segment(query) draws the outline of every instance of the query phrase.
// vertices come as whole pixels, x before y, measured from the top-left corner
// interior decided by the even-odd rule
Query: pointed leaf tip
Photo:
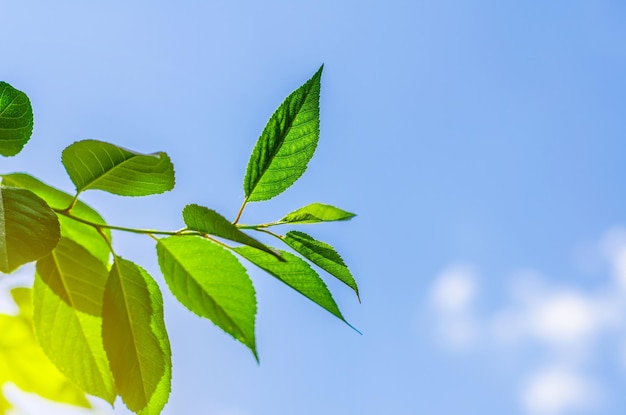
[[[306,224],[322,222],[341,221],[349,220],[356,216],[356,214],[346,211],[331,205],[319,203],[312,203],[288,214],[279,221],[280,223],[301,224]]]
[[[303,295],[343,321],[347,323],[323,280],[319,276],[305,261],[290,253],[283,251],[280,252],[285,260],[284,262],[277,261],[272,257],[265,253],[246,246],[235,248],[236,252],[255,265],[264,270]]]
[[[252,282],[243,266],[228,250],[209,240],[194,236],[176,237],[160,238],[157,244],[157,253],[159,265],[168,286],[179,302],[196,314],[209,320],[249,348],[258,361],[255,334],[255,320],[257,308],[256,295]],[[280,263],[273,256],[257,249],[249,248],[253,251],[267,255],[275,262]]]
[[[287,97],[270,118],[255,146],[249,160],[244,181],[244,191],[246,200],[251,202],[271,199],[281,193],[293,184],[304,172],[315,151],[319,137],[320,126],[319,115],[319,101],[323,64],[310,79]]]
[[[294,231],[289,231],[282,240],[289,246],[297,252],[354,290],[360,303],[359,293],[357,283],[342,258],[332,246],[324,242],[315,239],[309,235],[302,232]]]

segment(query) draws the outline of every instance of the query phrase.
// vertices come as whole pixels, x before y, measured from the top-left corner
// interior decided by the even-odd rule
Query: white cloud
[[[566,367],[552,367],[534,372],[526,381],[521,393],[522,404],[529,413],[535,415],[557,415],[564,414],[570,411],[589,410],[596,408],[600,400],[600,389],[595,381]]]
[[[560,346],[588,341],[605,326],[602,310],[597,307],[595,299],[575,291],[567,290],[553,293],[530,310],[531,332],[540,340]]]
[[[477,336],[477,328],[474,318],[473,305],[476,293],[476,280],[473,270],[467,266],[455,265],[443,270],[435,281],[431,294],[430,301],[432,306],[439,316],[439,322],[438,326],[439,334],[449,348],[456,349],[466,349],[473,344]]]
[[[602,256],[605,269],[610,270],[611,278],[597,281],[596,287],[581,289],[569,283],[553,283],[534,270],[524,270],[514,273],[510,281],[512,286],[505,306],[484,315],[477,314],[476,300],[478,296],[477,276],[469,266],[452,266],[445,269],[437,276],[431,289],[431,306],[436,318],[435,324],[440,338],[445,345],[468,351],[470,346],[481,345],[500,348],[508,354],[513,350],[533,350],[536,355],[520,376],[525,379],[518,393],[526,413],[530,415],[558,415],[593,409],[600,405],[603,385],[588,374],[589,368],[599,356],[601,340],[617,344],[615,360],[626,364],[626,229],[615,228],[608,231],[594,250],[598,257]]]
[[[473,270],[467,266],[455,265],[446,269],[437,277],[431,293],[431,301],[435,309],[440,312],[448,314],[465,312],[472,304],[474,300],[476,292],[476,280]]]

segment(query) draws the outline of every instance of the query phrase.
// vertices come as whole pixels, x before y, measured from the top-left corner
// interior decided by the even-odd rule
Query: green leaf
[[[129,261],[116,257],[106,284],[103,301],[103,320],[102,335],[105,349],[118,392],[129,409],[135,413],[143,409],[145,414],[158,414],[170,395],[171,353],[163,321],[162,298],[157,284],[142,268]]]
[[[93,255],[105,264],[109,262],[110,252],[109,246],[103,237],[95,228],[64,216],[60,215],[58,218],[60,225],[61,235],[75,241],[85,248]],[[2,176],[2,183],[8,186],[10,186],[28,189],[44,200],[50,207],[58,209],[64,209],[68,207],[72,201],[73,197],[68,194],[48,185],[33,177],[24,173],[13,173]],[[72,209],[72,215],[85,220],[95,223],[102,224],[106,223],[99,213],[79,199]],[[111,234],[109,229],[102,229],[109,241],[111,241]]]
[[[38,343],[34,333],[31,310],[30,290],[23,288],[15,288],[12,293],[20,308],[20,313],[16,316],[0,314],[0,410],[7,401],[3,399],[1,386],[7,382],[12,382],[23,391],[37,394],[42,397],[57,402],[66,403],[87,408],[91,406],[84,393],[57,370],[47,357]]]
[[[33,314],[32,289],[25,287],[16,287],[11,290],[10,294],[14,302],[18,306],[19,312],[19,316],[25,320],[32,320]]]
[[[351,273],[341,257],[331,245],[321,242],[302,232],[294,231],[289,231],[282,240],[293,249],[315,264],[340,280],[354,290],[358,299],[359,295],[357,285]]]
[[[0,154],[7,156],[13,156],[19,153],[30,138],[33,130],[33,114],[31,104],[26,94],[14,88],[7,83],[0,81]]]
[[[83,248],[68,239],[62,239],[51,255],[37,262],[38,269],[33,289],[34,324],[38,339],[44,351],[59,370],[85,392],[99,397],[112,404],[116,396],[116,391],[102,339],[102,319],[101,314],[102,300],[107,274],[106,268]],[[74,258],[66,257],[68,248],[73,248]],[[93,265],[93,269],[88,268],[86,264]]]
[[[265,253],[245,246],[235,248],[235,251],[243,257],[262,269],[266,271],[331,313],[345,322],[345,320],[326,285],[316,272],[305,261],[288,252],[280,251],[285,261],[283,262],[278,261],[273,257]]]
[[[158,262],[168,286],[177,299],[190,310],[198,315],[209,319],[216,325],[248,347],[258,361],[254,330],[256,310],[256,300],[254,287],[245,269],[233,255],[224,248],[208,240],[198,237],[186,236],[159,239],[157,246]],[[265,254],[277,262],[276,258],[269,254]],[[256,252],[263,252],[256,249],[250,248]]]
[[[58,244],[52,252],[38,261],[36,267],[39,276],[57,296],[69,306],[80,312],[100,317],[102,308],[102,299],[108,274],[106,266],[84,248],[72,240],[62,237]]]
[[[277,252],[243,232],[225,218],[215,211],[205,207],[194,204],[190,204],[185,207],[183,211],[183,219],[188,229],[208,234],[243,244],[256,248],[269,253],[279,258],[281,257]]]
[[[46,255],[56,246],[60,237],[59,224],[56,215],[44,201],[29,190],[2,186],[0,190],[0,272],[9,273],[21,265],[38,259]]]
[[[93,189],[103,190],[117,195],[128,196],[142,196],[161,193],[173,189],[175,180],[173,166],[166,153],[141,154],[109,143],[95,140],[84,140],[73,143],[62,152],[62,162],[78,192]]]
[[[312,78],[288,96],[271,117],[256,144],[251,155],[244,180],[244,190],[246,201],[257,201],[268,200],[284,191],[294,183],[304,172],[315,151],[319,136],[319,102],[321,74],[323,69],[323,64]]]
[[[281,219],[278,223],[303,224],[308,224],[321,222],[340,221],[348,220],[356,216],[354,213],[348,212],[333,206],[319,203],[313,203],[311,204],[296,210],[290,213]]]
[[[150,277],[151,291],[154,295],[152,296],[153,310],[153,317],[151,323],[151,331],[157,335],[161,350],[165,351],[166,359],[165,371],[156,387],[155,392],[145,408],[136,413],[139,415],[159,415],[167,403],[171,390],[172,369],[171,356],[171,350],[164,319],[164,314],[162,298],[158,285]]]

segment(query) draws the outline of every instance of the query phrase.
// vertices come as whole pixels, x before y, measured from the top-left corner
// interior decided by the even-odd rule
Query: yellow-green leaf
[[[158,259],[161,270],[170,289],[177,299],[190,310],[198,315],[209,319],[219,327],[250,348],[257,359],[254,328],[256,311],[256,300],[254,287],[245,269],[229,251],[210,241],[199,237],[187,236],[163,238],[159,240],[157,246]],[[263,253],[278,262],[277,258],[269,254]],[[252,251],[263,252],[251,247]]]
[[[105,349],[118,392],[129,409],[135,412],[143,411],[145,415],[158,414],[169,398],[171,378],[171,352],[163,320],[162,299],[158,285],[146,271],[132,262],[116,257],[110,272],[105,289],[103,303],[103,328],[102,333]]]
[[[172,189],[175,182],[173,165],[166,153],[141,154],[109,143],[95,140],[83,140],[74,143],[66,148],[62,154],[62,162],[78,192],[93,189],[97,189],[124,196],[140,196],[163,193]]]
[[[107,357],[103,347],[102,334],[102,300],[108,272],[105,266],[82,247],[71,240],[63,238],[51,253],[37,262],[37,273],[33,290],[34,322],[38,339],[45,352],[61,372],[88,393],[102,398],[112,404],[116,396],[115,386]]]
[[[110,252],[109,246],[101,234],[93,227],[67,217],[60,215],[59,220],[61,235],[75,241],[85,248],[93,255],[105,264],[109,262]],[[52,208],[61,209],[67,208],[72,201],[73,196],[46,184],[36,178],[24,173],[14,173],[1,176],[3,185],[28,189],[41,198]],[[72,215],[97,224],[105,224],[104,220],[99,213],[88,205],[78,200],[72,209]],[[103,228],[102,231],[111,242],[111,234],[109,229]]]
[[[56,245],[60,237],[59,223],[56,215],[44,201],[29,190],[2,186],[0,190],[0,272],[9,273],[24,264],[38,259],[49,253]]]
[[[37,272],[41,278],[61,300],[74,309],[101,318],[102,306],[102,299],[108,274],[106,266],[80,245],[70,239],[62,237],[58,244],[52,252],[38,261],[36,266]]]
[[[318,203],[313,203],[290,213],[281,219],[278,223],[301,224],[308,224],[321,222],[340,221],[348,220],[356,216],[355,214],[330,205]]]
[[[91,406],[84,393],[57,370],[46,356],[35,338],[30,311],[29,301],[20,305],[20,314],[16,316],[0,314],[0,401],[3,400],[1,386],[7,382],[11,382],[24,391],[34,393],[44,398],[54,401],[87,408]],[[20,287],[18,294],[23,298],[31,291]]]

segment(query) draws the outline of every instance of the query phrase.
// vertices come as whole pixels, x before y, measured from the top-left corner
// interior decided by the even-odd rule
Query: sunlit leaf
[[[168,401],[171,390],[172,371],[171,354],[171,349],[164,319],[163,303],[161,293],[157,285],[152,278],[149,278],[149,289],[151,293],[153,316],[151,323],[151,330],[157,336],[161,350],[165,353],[166,364],[164,373],[156,387],[155,391],[145,408],[137,412],[138,415],[159,415]]]
[[[244,180],[244,191],[247,201],[260,201],[270,199],[279,194],[292,185],[304,172],[315,151],[319,137],[319,107],[320,83],[323,66],[308,81],[288,96],[271,117],[256,144],[251,155]]]
[[[284,283],[319,305],[337,317],[344,321],[345,320],[326,285],[318,275],[306,262],[292,254],[282,251],[281,254],[285,260],[284,262],[278,261],[273,257],[265,253],[245,246],[235,248],[236,252],[254,264],[277,278]]]
[[[0,271],[6,273],[11,272],[21,265],[43,257],[55,247],[60,237],[59,224],[56,215],[44,201],[29,190],[2,186],[0,192]]]
[[[2,392],[1,387],[0,390],[0,415],[4,415],[8,413],[8,409],[9,411],[12,407],[12,406],[10,402],[6,400]]]
[[[39,266],[33,289],[34,323],[38,339],[44,351],[61,372],[87,393],[100,397],[112,404],[116,396],[115,386],[107,357],[103,347],[102,334],[102,319],[99,311],[97,315],[79,312],[82,303],[101,307],[104,288],[106,271],[104,265],[100,264],[97,272],[82,268],[77,268],[63,259],[57,263],[59,270],[49,270],[58,281],[53,283],[63,290],[63,300],[39,274],[44,267]],[[90,263],[97,261],[83,249],[76,251],[76,261],[85,260]],[[62,246],[72,241],[62,239],[52,255]],[[75,271],[84,271],[81,275],[67,276]],[[89,283],[92,278],[94,288],[84,287]],[[82,283],[78,285],[74,279],[83,277]]]
[[[19,153],[31,137],[33,126],[33,114],[31,104],[26,94],[14,88],[7,83],[0,81],[0,154],[7,156],[13,156]]]
[[[62,237],[58,244],[52,252],[38,261],[36,266],[37,272],[41,278],[56,295],[69,306],[78,311],[95,316],[101,317],[102,299],[108,274],[108,270],[104,264],[92,255],[84,248],[72,240]]]
[[[110,249],[107,243],[101,234],[93,227],[61,215],[58,217],[62,236],[66,237],[75,241],[85,248],[93,255],[104,263],[108,263],[110,255]],[[33,177],[24,173],[13,173],[2,176],[2,183],[7,186],[25,188],[31,191],[44,200],[50,207],[58,209],[64,209],[68,207],[72,201],[73,197],[68,194],[48,185]],[[91,207],[79,200],[72,209],[72,215],[85,220],[99,224],[105,224],[104,219]],[[109,229],[102,229],[110,242],[111,240],[111,234]]]
[[[52,252],[37,262],[37,274],[33,291],[34,321],[38,339],[44,350],[60,371],[85,391],[113,403],[116,393],[112,376],[102,342],[102,302],[108,271],[103,263],[89,253],[86,249],[69,239],[62,237],[58,244]]]
[[[33,393],[50,400],[87,408],[91,406],[84,393],[60,373],[46,356],[36,340],[33,330],[29,290],[20,287],[12,292],[20,307],[20,314],[16,316],[0,314],[0,402],[6,403],[2,395],[2,385],[7,382],[12,382],[23,391]]]
[[[209,319],[219,327],[250,348],[257,358],[254,329],[256,310],[256,300],[254,287],[245,269],[232,254],[220,246],[208,240],[190,236],[188,237],[172,237],[160,239],[157,244],[157,251],[160,268],[171,291],[182,304],[198,315]],[[278,262],[276,257],[263,253]],[[263,252],[253,248],[249,248],[256,252]]]
[[[240,230],[225,218],[215,211],[205,207],[194,204],[190,204],[185,207],[183,211],[183,219],[188,229],[208,234],[250,246],[267,252],[280,258],[280,256],[273,250]]]
[[[118,392],[129,409],[135,412],[143,410],[145,414],[157,414],[167,401],[170,391],[171,353],[163,321],[162,298],[157,284],[140,266],[116,256],[107,281],[103,301],[103,324],[102,333],[105,349]]]
[[[175,181],[173,165],[166,153],[141,154],[109,143],[95,140],[84,140],[73,143],[62,152],[62,161],[68,173],[78,192],[93,189],[97,189],[124,196],[140,196],[163,193],[172,189]]]
[[[32,320],[33,314],[32,289],[25,287],[14,287],[10,292],[12,298],[15,303],[18,307],[19,311],[19,316],[26,320]]]
[[[358,297],[359,296],[357,284],[348,268],[341,257],[331,245],[321,242],[302,232],[294,231],[289,231],[282,240],[293,249],[353,289]]]
[[[356,216],[354,213],[348,212],[333,206],[319,203],[313,203],[288,214],[279,221],[280,223],[301,224],[308,224],[312,223],[348,220]]]

